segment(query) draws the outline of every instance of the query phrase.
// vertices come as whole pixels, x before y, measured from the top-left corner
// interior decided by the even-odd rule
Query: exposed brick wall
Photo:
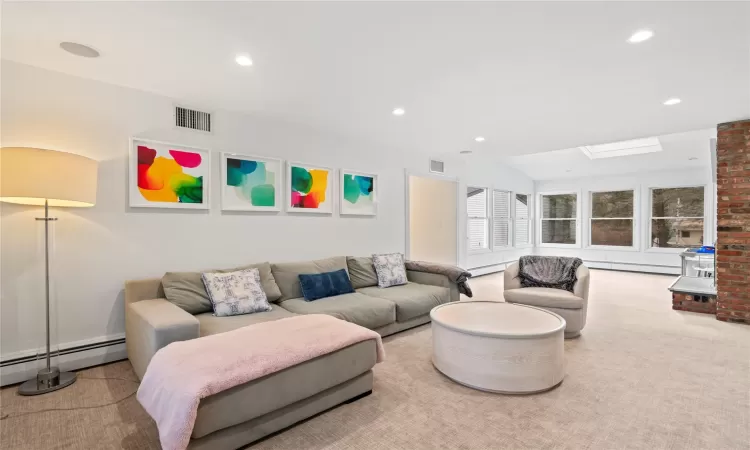
[[[701,313],[715,314],[717,309],[716,298],[715,296],[703,296],[676,292],[672,294],[672,306],[673,310],[687,311]]]
[[[717,155],[718,214],[717,221],[718,232],[717,251],[717,319],[724,321],[750,323],[750,120],[718,124]]]

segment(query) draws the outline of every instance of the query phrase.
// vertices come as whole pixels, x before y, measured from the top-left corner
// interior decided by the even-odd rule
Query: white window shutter
[[[493,192],[493,247],[505,247],[509,246],[510,240],[510,209],[511,205],[510,198],[510,192],[497,190]]]

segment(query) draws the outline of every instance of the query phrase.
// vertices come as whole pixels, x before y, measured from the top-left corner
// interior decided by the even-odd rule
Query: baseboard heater
[[[123,344],[125,344],[125,337],[115,339],[71,347],[61,349],[57,352],[52,352],[52,357],[63,356],[78,353],[100,348]],[[32,355],[5,360],[0,361],[0,367],[6,367],[18,364],[22,364],[32,362],[42,358],[41,354]]]

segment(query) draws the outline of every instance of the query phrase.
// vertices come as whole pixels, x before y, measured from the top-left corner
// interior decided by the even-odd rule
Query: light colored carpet
[[[430,362],[431,334],[429,325],[386,338],[387,362],[376,366],[374,395],[328,412],[258,444],[253,449],[703,449],[750,449],[750,326],[717,322],[712,316],[672,311],[668,287],[674,277],[599,271],[593,271],[589,320],[581,338],[566,342],[567,375],[562,385],[549,393],[527,396],[506,396],[475,391],[453,383],[436,372]],[[129,362],[121,362],[80,372],[81,379],[72,387],[46,396],[27,398],[17,396],[13,387],[1,391],[0,447],[4,449],[41,449],[64,448],[89,449],[158,449],[156,427],[131,395],[137,387]],[[501,299],[502,278],[501,274],[477,278],[471,283],[479,299]],[[49,408],[66,409],[84,407],[89,409],[38,412]]]

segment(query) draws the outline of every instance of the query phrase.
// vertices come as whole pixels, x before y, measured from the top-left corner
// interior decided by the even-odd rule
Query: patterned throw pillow
[[[392,286],[407,284],[407,278],[403,255],[400,253],[393,253],[389,254],[373,254],[372,258],[378,280],[378,287],[385,288]]]
[[[213,307],[214,316],[229,316],[262,312],[271,310],[267,297],[261,286],[259,270],[256,268],[224,273],[203,273],[202,278]]]

